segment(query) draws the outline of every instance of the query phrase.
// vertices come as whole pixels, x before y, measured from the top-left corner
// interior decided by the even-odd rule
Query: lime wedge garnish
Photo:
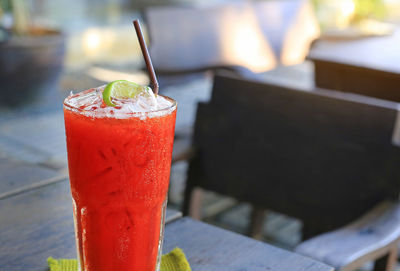
[[[145,93],[149,95],[154,96],[154,95],[149,87],[140,85],[126,80],[117,80],[107,84],[103,92],[103,99],[105,103],[109,106],[117,106],[112,101],[111,97],[115,98],[122,99],[134,98],[138,95]]]

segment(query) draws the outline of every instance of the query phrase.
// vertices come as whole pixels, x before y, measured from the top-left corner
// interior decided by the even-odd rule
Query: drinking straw
[[[156,95],[158,94],[159,86],[152,62],[146,45],[140,25],[139,20],[135,19],[133,22],[139,42],[141,49],[146,65],[148,73],[150,77],[150,83],[154,93]]]

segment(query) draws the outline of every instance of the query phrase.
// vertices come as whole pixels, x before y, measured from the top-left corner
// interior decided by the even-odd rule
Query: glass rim
[[[129,116],[134,117],[139,116],[143,116],[171,111],[172,112],[176,110],[177,104],[176,100],[173,99],[167,96],[159,94],[156,96],[160,96],[171,102],[172,104],[164,108],[142,112],[123,112],[117,113],[124,116]],[[85,115],[85,113],[87,113],[93,117],[97,117],[95,113],[95,111],[88,110],[71,105],[67,103],[67,101],[70,96],[69,96],[64,99],[63,103],[63,107],[68,110],[74,112],[78,114]],[[119,119],[119,118],[112,117],[108,117],[108,118],[112,118]],[[89,89],[87,90],[83,90],[86,91],[91,90],[93,89]],[[98,88],[93,88],[94,90]],[[163,114],[159,115],[162,116]]]

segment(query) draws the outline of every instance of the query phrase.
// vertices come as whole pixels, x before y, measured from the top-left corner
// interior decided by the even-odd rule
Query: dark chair
[[[197,151],[190,164],[185,195],[184,214],[198,214],[198,197],[197,188],[213,191],[250,203],[254,206],[253,221],[260,220],[260,210],[266,208],[298,218],[303,221],[303,238],[307,239],[316,235],[342,227],[358,218],[377,205],[387,200],[394,201],[396,207],[400,189],[400,149],[391,142],[398,142],[397,133],[394,133],[398,112],[396,106],[398,104],[352,94],[323,90],[321,89],[309,92],[238,79],[221,75],[215,77],[212,97],[210,103],[200,103],[198,109],[193,143]],[[377,259],[390,252],[388,247],[378,254],[362,253],[350,261],[368,256]],[[398,231],[391,240],[390,244],[397,243],[399,236]],[[400,227],[400,221],[395,220],[395,228]]]

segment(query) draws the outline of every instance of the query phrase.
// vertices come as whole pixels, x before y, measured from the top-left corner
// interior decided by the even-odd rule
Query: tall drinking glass
[[[107,107],[101,100],[101,89],[91,89],[66,98],[64,102],[64,113],[67,143],[69,172],[74,214],[76,239],[81,271],[110,271],[115,270],[154,271],[158,270],[162,246],[164,221],[172,153],[176,112],[176,101],[158,94],[158,108],[134,113],[129,108],[129,102],[116,107]]]

